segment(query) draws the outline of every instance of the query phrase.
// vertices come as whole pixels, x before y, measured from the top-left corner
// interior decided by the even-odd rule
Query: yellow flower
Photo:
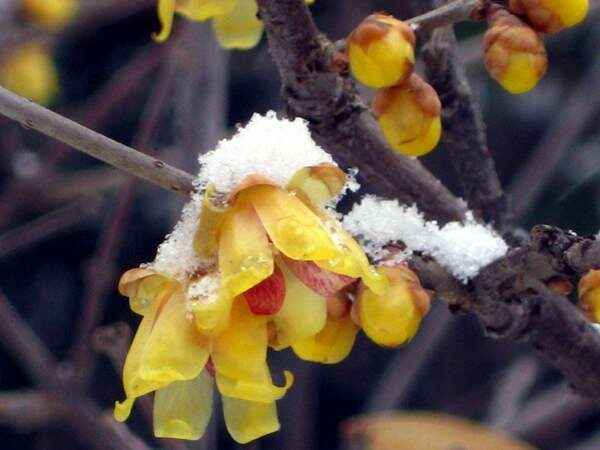
[[[51,31],[57,31],[65,27],[74,18],[78,11],[79,7],[79,0],[23,0],[22,5],[23,14],[26,20],[39,25]]]
[[[485,35],[484,42],[485,65],[490,75],[504,87],[509,93],[518,94],[527,92],[534,88],[546,72],[548,63],[545,47],[537,32],[515,16],[503,9],[499,9],[490,15],[490,26]]]
[[[586,314],[593,322],[600,323],[600,270],[589,270],[581,279],[578,286],[578,290],[580,306]]]
[[[366,18],[350,35],[347,41],[348,55],[351,72],[361,83],[373,88],[380,88],[392,86],[401,83],[409,77],[412,72],[415,61],[414,51],[415,37],[411,27],[389,15],[378,13]]]
[[[412,74],[409,79],[399,86],[395,86],[378,91],[373,102],[373,109],[385,137],[391,147],[402,154],[410,156],[420,156],[428,153],[434,149],[438,143],[441,136],[441,103],[434,89],[416,74]]]
[[[30,42],[12,50],[0,63],[0,85],[7,89],[42,105],[49,105],[58,93],[59,89],[58,73],[47,47],[40,43]]]
[[[361,289],[355,306],[360,324],[367,335],[379,345],[393,347],[406,343],[414,337],[422,319],[429,309],[430,300],[427,292],[423,289],[417,276],[405,264],[394,267],[381,266],[380,270],[390,279],[390,288],[388,294],[381,296],[375,294],[367,288]]]
[[[509,0],[509,8],[513,13],[518,14],[526,15],[529,21],[537,31],[545,33],[555,33],[564,29],[575,25],[584,20],[587,15],[589,8],[589,0]]]
[[[164,42],[170,35],[172,28],[174,14],[178,13],[194,21],[203,21],[211,19],[214,31],[221,46],[228,49],[248,49],[257,45],[261,38],[264,28],[262,22],[257,18],[258,8],[255,0],[158,0],[158,14],[162,27],[161,32],[154,37],[159,42]],[[306,0],[307,5],[315,0]]]
[[[273,385],[266,360],[268,343],[267,320],[263,317],[252,314],[246,302],[238,299],[225,311],[229,325],[217,334],[208,334],[198,328],[194,316],[204,308],[193,308],[197,304],[219,303],[222,299],[194,295],[194,283],[206,282],[212,275],[206,275],[185,285],[150,269],[134,269],[123,274],[119,287],[122,294],[129,297],[132,309],[143,317],[125,362],[123,377],[126,400],[115,407],[115,419],[122,421],[126,420],[137,397],[155,391],[154,412],[154,431],[156,436],[193,440],[202,436],[212,413],[213,386],[215,382],[222,397],[225,420],[229,432],[236,441],[244,443],[279,429],[275,401],[281,398],[292,384],[293,378],[289,372],[285,372],[286,384],[282,387]]]

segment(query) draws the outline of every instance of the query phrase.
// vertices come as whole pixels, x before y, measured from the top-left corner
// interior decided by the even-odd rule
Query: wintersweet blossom
[[[257,18],[258,10],[256,0],[158,0],[158,14],[162,29],[155,37],[156,41],[163,42],[170,36],[175,12],[195,21],[203,21],[211,19],[214,32],[221,46],[228,49],[248,49],[257,45],[263,33],[263,23]],[[306,4],[311,4],[315,0],[306,0]]]
[[[129,298],[131,310],[143,316],[126,360],[123,376],[126,399],[115,406],[115,418],[126,420],[136,398],[154,391],[154,432],[157,437],[200,439],[210,419],[214,385],[221,395],[225,422],[232,437],[242,444],[279,429],[276,404],[293,384],[292,374],[284,370],[282,386],[273,383],[267,361],[268,350],[291,349],[300,359],[329,364],[339,362],[349,355],[362,322],[366,334],[381,345],[396,346],[412,338],[428,306],[428,297],[411,271],[402,267],[373,268],[364,251],[329,210],[333,200],[348,186],[347,177],[312,140],[305,122],[280,120],[271,112],[265,117],[255,115],[246,127],[201,158],[202,168],[197,180],[200,191],[185,208],[182,219],[160,248],[155,262],[126,272],[120,281],[120,292]],[[283,135],[289,140],[289,145],[281,146]]]
[[[76,15],[79,9],[79,0],[23,0],[21,6],[23,15],[26,20],[52,31],[57,31],[65,27]]]

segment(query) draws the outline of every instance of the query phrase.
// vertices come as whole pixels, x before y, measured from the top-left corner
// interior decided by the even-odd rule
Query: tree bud
[[[509,8],[513,13],[525,15],[530,23],[537,31],[545,33],[555,33],[579,23],[584,20],[587,15],[589,8],[589,0],[510,0],[509,4]]]

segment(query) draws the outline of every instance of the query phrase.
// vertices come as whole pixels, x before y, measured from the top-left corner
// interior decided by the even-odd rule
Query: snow
[[[184,206],[180,220],[175,226],[172,232],[166,236],[165,240],[158,248],[156,257],[153,263],[146,266],[161,273],[171,277],[181,282],[185,282],[188,278],[199,270],[206,266],[206,262],[201,260],[194,252],[193,244],[194,236],[198,225],[201,210],[202,198],[200,194],[194,194],[191,201]]]
[[[390,257],[396,262],[407,259],[416,251],[432,256],[458,279],[464,283],[478,274],[480,269],[506,254],[508,247],[504,240],[490,228],[476,222],[470,212],[464,222],[451,222],[440,228],[436,222],[426,220],[417,207],[400,205],[397,200],[387,200],[367,195],[343,220],[343,224],[347,231],[358,237],[368,254],[375,260],[380,261]],[[407,249],[397,254],[392,254],[384,247],[389,244],[403,242]]]
[[[269,111],[266,115],[254,114],[247,125],[239,130],[232,138],[220,141],[216,149],[198,157],[201,167],[197,182],[201,189],[212,183],[217,192],[224,193],[232,192],[247,176],[257,174],[266,177],[278,185],[283,187],[299,169],[324,163],[335,164],[331,156],[322,149],[313,141],[306,122],[299,118],[292,120],[278,119],[274,111]]]
[[[217,273],[213,273],[205,276],[194,282],[190,283],[187,289],[187,294],[188,298],[198,301],[209,301],[216,299],[220,285],[220,275]]]

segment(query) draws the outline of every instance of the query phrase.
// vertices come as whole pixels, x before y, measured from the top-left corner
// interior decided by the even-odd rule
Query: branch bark
[[[105,162],[119,169],[149,181],[179,194],[188,195],[194,190],[192,176],[157,159],[146,155],[104,136],[0,87],[0,113],[20,123],[27,128],[32,128],[46,135],[66,143],[81,151]]]

